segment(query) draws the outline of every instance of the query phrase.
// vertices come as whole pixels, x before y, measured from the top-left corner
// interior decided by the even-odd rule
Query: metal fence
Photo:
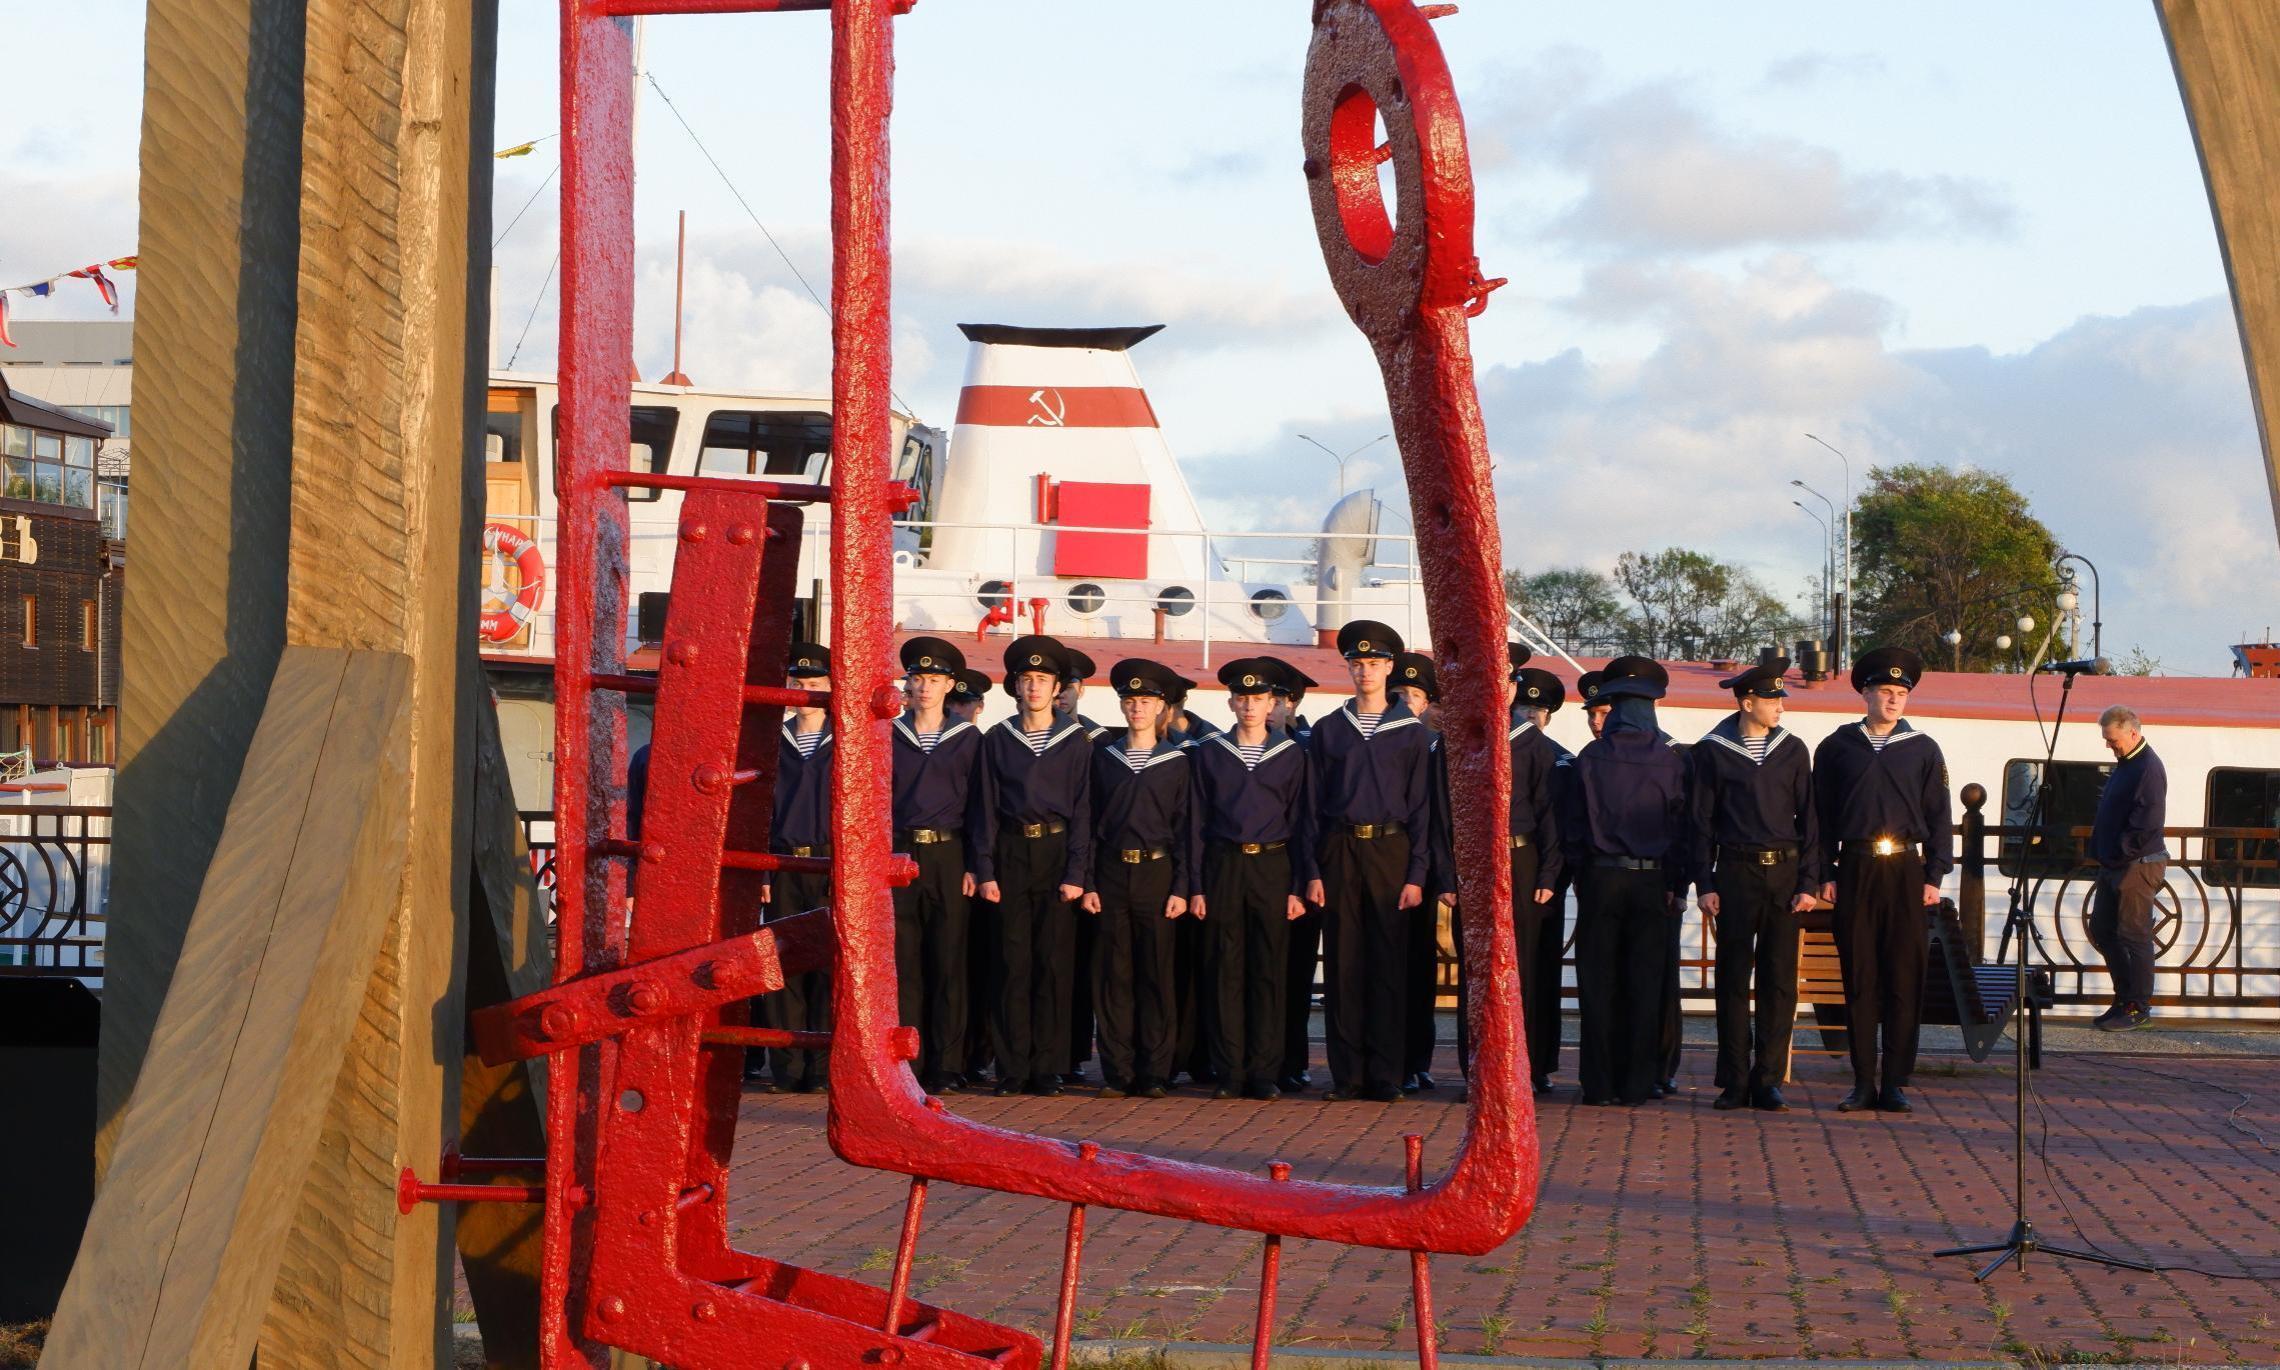
[[[0,809],[0,975],[65,975],[97,980],[102,976],[105,912],[107,908],[111,810],[104,806],[38,806]]]

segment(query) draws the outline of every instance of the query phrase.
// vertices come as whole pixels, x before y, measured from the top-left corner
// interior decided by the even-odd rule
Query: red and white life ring
[[[536,541],[510,525],[487,522],[481,537],[486,566],[482,595],[481,636],[489,642],[508,642],[522,634],[539,611],[545,588],[545,563]],[[511,560],[521,583],[511,596],[506,588],[506,566]]]

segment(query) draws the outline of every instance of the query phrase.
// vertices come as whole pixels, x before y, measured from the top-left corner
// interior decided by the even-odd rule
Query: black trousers
[[[1680,1067],[1684,1036],[1681,990],[1681,961],[1683,954],[1683,916],[1669,917],[1665,931],[1660,1016],[1657,1028],[1658,1081],[1674,1080]]]
[[[1675,921],[1668,910],[1665,873],[1595,866],[1582,874],[1590,893],[1577,929],[1578,984],[1582,1013],[1582,1041],[1579,1070],[1581,1089],[1587,1099],[1618,1099],[1634,1103],[1645,1101],[1661,1076],[1660,1024],[1668,925]]]
[[[2100,869],[2095,887],[2089,921],[2089,938],[2107,964],[2117,1002],[2150,1006],[2155,984],[2156,950],[2153,933],[2153,914],[2157,897],[2165,885],[2166,862],[2136,862],[2120,870]]]
[[[1538,853],[1532,846],[1511,850],[1512,907],[1521,1022],[1531,1076],[1541,1079],[1556,1069],[1560,1024],[1557,1005],[1559,941],[1551,941],[1553,971],[1548,1029],[1540,1002],[1545,925],[1559,921],[1560,904],[1555,900],[1540,904],[1534,903]],[[1462,955],[1466,910],[1460,903],[1453,921],[1459,956],[1457,1035],[1459,1068],[1469,1077],[1472,1049],[1468,1007],[1473,986],[1464,968]]]
[[[1311,1057],[1311,1022],[1314,988],[1321,963],[1326,913],[1310,904],[1304,916],[1287,924],[1284,987],[1284,1008],[1281,1073],[1282,1077],[1298,1077],[1309,1072]]]
[[[1848,1009],[1848,1036],[1856,1086],[1863,1090],[1903,1087],[1909,1082],[1917,1053],[1923,986],[1928,956],[1928,921],[1922,897],[1924,881],[1921,856],[1913,847],[1897,855],[1883,856],[1847,849],[1839,853],[1834,929]]]
[[[1171,863],[1167,858],[1127,865],[1110,852],[1100,867],[1095,886],[1102,907],[1098,916],[1078,915],[1094,927],[1090,1001],[1095,1013],[1104,1080],[1120,1088],[1171,1081],[1177,1037],[1177,1001],[1174,980],[1177,923],[1165,917],[1165,905],[1172,892]]]
[[[1435,893],[1428,891],[1421,905],[1405,912],[1408,939],[1404,1015],[1404,1076],[1429,1071],[1436,1042],[1435,1002],[1438,996],[1439,900]]]
[[[1793,855],[1771,865],[1720,861],[1712,882],[1720,904],[1716,922],[1715,998],[1718,1038],[1716,1082],[1720,1088],[1743,1087],[1751,1090],[1780,1083],[1788,1061],[1797,1002],[1799,943],[1797,915],[1792,911],[1796,894],[1797,858]]]
[[[1203,1002],[1212,1072],[1229,1087],[1272,1085],[1282,1072],[1285,1048],[1284,982],[1288,957],[1290,864],[1288,848],[1246,855],[1234,844],[1213,843],[1205,853],[1203,873],[1207,916],[1203,924],[1208,992]]]
[[[1194,1081],[1201,1084],[1211,1078],[1209,1032],[1206,1003],[1209,993],[1207,966],[1208,930],[1194,919],[1175,920],[1174,942],[1176,1015],[1173,1074],[1184,1072]]]
[[[1324,847],[1323,877],[1328,899],[1325,922],[1328,1057],[1333,1084],[1340,1089],[1398,1090],[1406,1057],[1412,912],[1397,907],[1410,856],[1410,838],[1402,832],[1365,840],[1337,831]]]
[[[1058,893],[1066,865],[1066,832],[1029,838],[1013,832],[1000,835],[996,853],[996,881],[1000,890],[996,965],[998,988],[993,1004],[993,1048],[1001,1081],[1042,1084],[1055,1080],[1066,1066],[1074,952],[1075,907]]]
[[[1542,1081],[1559,1071],[1563,1025],[1564,955],[1567,946],[1566,891],[1567,881],[1563,878],[1549,902],[1532,906],[1536,920],[1534,957],[1529,974],[1523,978],[1524,1009],[1529,1052],[1534,1075]]]
[[[784,988],[756,1000],[761,1026],[796,1031],[828,1031],[830,1026],[830,969],[787,975]],[[776,871],[771,878],[771,899],[766,914],[768,922],[829,905],[831,898],[830,876]],[[767,1066],[776,1085],[786,1088],[819,1086],[826,1081],[827,1051],[776,1048],[767,1052]]]
[[[917,1065],[921,1080],[963,1070],[969,1007],[967,962],[969,898],[962,889],[966,872],[962,840],[916,845],[898,833],[895,848],[912,854],[919,870],[916,881],[893,891],[899,1021],[920,1030],[921,1052]]]
[[[1094,976],[1095,949],[1098,925],[1094,919],[1081,914],[1074,919],[1069,1055],[1064,1071],[1075,1072],[1093,1055],[1095,1031]]]

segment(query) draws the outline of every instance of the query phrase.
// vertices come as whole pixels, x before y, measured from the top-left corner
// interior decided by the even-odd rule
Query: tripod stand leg
[[[2008,1262],[2016,1260],[2023,1276],[2025,1270],[2024,1259],[2028,1247],[2020,1245],[2005,1249],[1995,1260],[1976,1273],[1974,1277],[1975,1283],[1984,1283],[1996,1273]]]
[[[2037,1249],[2054,1256],[2099,1264],[2111,1267],[2149,1273],[2159,1272],[2160,1266],[2151,1263],[2049,1244],[2039,1244]]]

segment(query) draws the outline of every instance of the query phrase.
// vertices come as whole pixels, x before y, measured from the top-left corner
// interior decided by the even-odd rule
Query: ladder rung
[[[611,16],[648,16],[682,14],[770,13],[828,10],[832,0],[604,0],[597,8],[600,13]],[[908,14],[917,0],[892,0],[892,12],[898,16]]]
[[[701,1035],[703,1045],[749,1049],[760,1048],[804,1050],[829,1050],[832,1043],[831,1032],[742,1027],[706,1028]]]
[[[669,490],[685,492],[705,491],[771,500],[829,502],[834,494],[829,486],[806,483],[790,483],[721,477],[680,476],[619,470],[604,473],[603,480],[606,487]]]
[[[831,692],[775,686],[746,686],[743,692],[744,703],[798,708],[803,707],[828,708],[831,700]],[[660,686],[656,676],[617,674],[596,674],[588,677],[588,683],[593,689],[609,690],[636,695],[654,695]]]

